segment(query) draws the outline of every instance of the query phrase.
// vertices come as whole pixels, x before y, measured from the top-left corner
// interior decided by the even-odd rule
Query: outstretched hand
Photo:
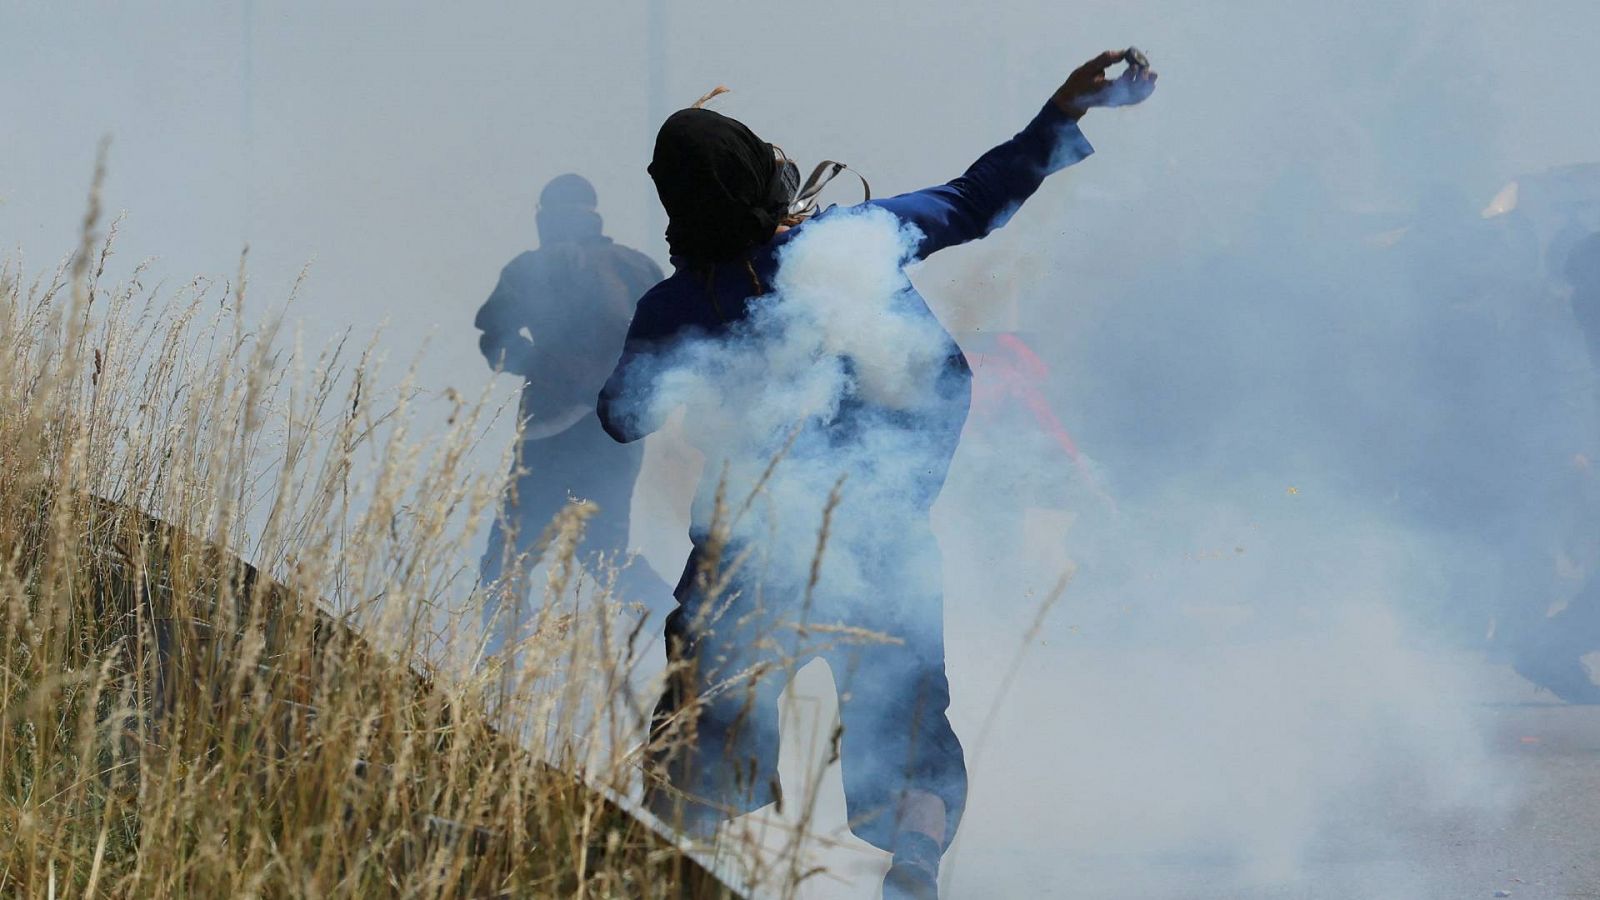
[[[1129,106],[1141,103],[1153,93],[1158,76],[1139,52],[1129,48],[1124,50],[1111,50],[1105,51],[1073,71],[1052,97],[1052,102],[1063,112],[1075,118],[1080,117],[1091,108]],[[1128,62],[1128,68],[1115,79],[1108,79],[1105,73],[1108,68],[1123,60]]]

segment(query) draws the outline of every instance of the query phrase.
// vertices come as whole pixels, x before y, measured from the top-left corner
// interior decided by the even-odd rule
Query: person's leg
[[[508,486],[500,508],[492,525],[486,549],[480,563],[479,588],[483,595],[482,622],[485,634],[484,656],[488,658],[500,653],[510,641],[514,641],[519,630],[528,591],[526,576],[526,554],[537,534],[529,537],[528,516],[519,487],[524,478],[514,478]]]
[[[519,449],[505,493],[496,515],[480,565],[479,587],[483,594],[482,620],[486,636],[486,657],[500,652],[507,644],[519,638],[522,625],[528,620],[526,605],[531,592],[530,572],[535,562],[534,555],[546,530],[568,502],[566,489],[551,470],[552,450],[548,441],[528,441]]]
[[[908,831],[932,839],[942,850],[954,837],[966,800],[966,774],[963,750],[948,719],[949,689],[942,661],[906,646],[867,648],[851,655],[859,664],[833,662],[841,695],[843,775],[852,826],[857,835],[882,849],[894,851],[897,838]]]
[[[865,840],[895,856],[885,883],[885,896],[926,897],[936,890],[939,859],[954,837],[966,803],[967,780],[963,750],[948,718],[949,686],[944,667],[941,612],[937,599],[918,612],[922,620],[879,629],[905,641],[901,644],[865,644],[829,653],[841,697],[843,778],[852,831]]]
[[[742,597],[705,600],[693,591],[699,568],[698,553],[692,555],[677,589],[680,606],[667,617],[665,632],[668,671],[665,689],[654,711],[648,755],[658,778],[666,783],[648,786],[647,804],[662,821],[696,837],[709,838],[721,822],[778,800],[777,766],[779,745],[777,699],[783,685],[782,667],[768,664],[772,654],[755,623],[765,617],[751,613]]]
[[[598,509],[589,520],[580,550],[582,560],[602,583],[609,581],[616,567],[613,598],[629,605],[640,605],[657,616],[664,615],[673,606],[673,587],[642,558],[629,559],[632,498],[643,460],[643,447],[639,444],[620,445],[602,430],[597,418],[590,415],[553,440],[561,442],[567,463],[562,470],[570,496],[594,503]]]
[[[629,541],[630,523],[627,494],[614,494],[594,501],[599,509],[589,521],[580,550],[585,566],[591,566],[599,585],[610,588],[610,600],[623,605],[626,609],[648,611],[657,622],[674,607],[674,590],[642,556],[630,557]]]

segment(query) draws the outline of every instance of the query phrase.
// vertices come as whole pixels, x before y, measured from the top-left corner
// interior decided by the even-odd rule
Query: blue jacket
[[[630,369],[656,354],[666,353],[682,341],[723,336],[746,317],[757,294],[752,272],[763,286],[773,284],[779,249],[808,228],[840,212],[836,207],[752,250],[748,269],[743,263],[724,263],[710,269],[674,257],[675,272],[646,293],[638,302],[621,357],[600,396],[597,410],[605,430],[618,442],[636,441],[663,425],[642,405],[624,399],[640,386],[629,381]],[[1048,175],[1084,159],[1093,152],[1076,123],[1049,103],[1018,135],[985,153],[960,176],[945,184],[885,199],[867,201],[921,232],[910,262],[918,261],[940,250],[981,238],[1005,223]],[[948,359],[939,378],[940,409],[908,419],[907,414],[872,409],[863,403],[848,404],[827,427],[834,439],[847,440],[867,416],[875,419],[875,427],[889,426],[916,432],[930,462],[916,475],[921,485],[911,502],[925,510],[936,499],[957,445],[970,400],[971,370],[953,339],[940,329],[949,345]],[[937,322],[920,297],[912,291],[913,313]],[[696,534],[706,523],[694,522]]]

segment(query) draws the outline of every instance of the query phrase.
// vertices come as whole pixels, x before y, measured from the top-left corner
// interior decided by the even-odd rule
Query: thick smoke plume
[[[903,269],[921,235],[879,209],[838,213],[808,227],[783,249],[773,289],[757,300],[750,316],[727,337],[690,340],[631,369],[621,406],[642,408],[645,417],[659,422],[681,406],[688,410],[687,433],[706,459],[693,519],[711,523],[719,490],[732,508],[722,515],[733,539],[757,544],[775,582],[794,585],[807,582],[829,498],[839,488],[821,573],[825,593],[860,597],[866,588],[857,554],[865,544],[893,544],[894,529],[915,525],[882,518],[916,506],[917,479],[943,463],[918,433],[881,420],[844,440],[831,440],[823,430],[852,397],[894,412],[936,407],[937,376],[950,350],[947,336],[930,317],[905,314],[905,304],[917,303]],[[870,602],[893,603],[892,596]]]

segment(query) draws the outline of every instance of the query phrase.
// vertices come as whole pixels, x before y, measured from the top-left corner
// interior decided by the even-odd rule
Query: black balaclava
[[[541,191],[536,219],[541,244],[565,241],[575,241],[601,236],[603,224],[597,210],[597,195],[591,183],[580,175],[568,173],[552,179]]]
[[[783,174],[772,147],[739,121],[706,109],[684,109],[668,117],[658,134],[649,171],[670,221],[665,235],[672,255],[698,262],[717,262],[733,259],[771,238],[794,195]]]

